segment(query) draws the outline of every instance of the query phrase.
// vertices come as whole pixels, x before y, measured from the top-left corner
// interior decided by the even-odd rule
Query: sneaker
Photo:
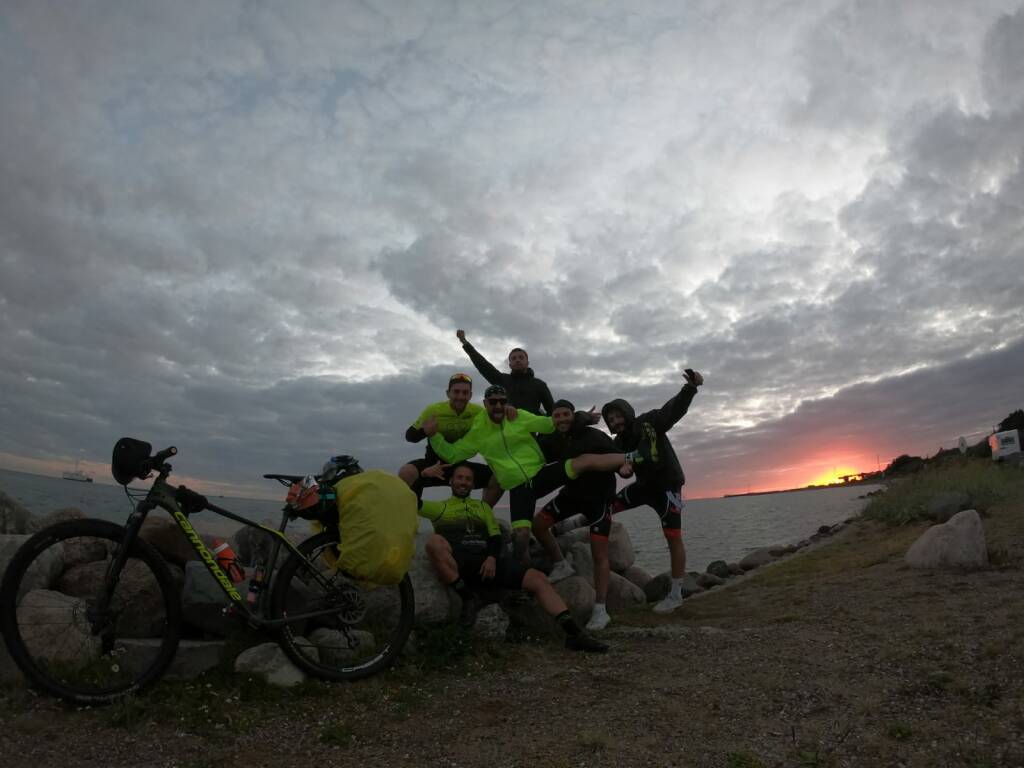
[[[566,636],[565,647],[570,650],[599,653],[603,653],[609,651],[609,645],[598,640],[586,632],[581,632],[576,635]]]
[[[599,611],[595,608],[585,628],[589,631],[600,631],[607,627],[611,620],[609,615],[606,610]]]
[[[552,569],[548,577],[550,583],[555,583],[576,574],[573,566],[564,559],[557,562]]]
[[[471,594],[462,599],[462,606],[458,620],[458,624],[463,627],[472,627],[476,622],[479,613],[483,606],[481,599],[476,594]]]
[[[681,596],[675,597],[670,594],[654,606],[653,611],[659,614],[669,614],[681,607],[683,600]]]

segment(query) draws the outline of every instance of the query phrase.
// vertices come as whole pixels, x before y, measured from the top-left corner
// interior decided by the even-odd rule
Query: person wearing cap
[[[583,516],[590,531],[590,544],[594,568],[595,605],[587,625],[588,630],[602,630],[611,622],[605,605],[610,577],[608,542],[612,518],[612,505],[616,491],[615,475],[611,472],[589,472],[565,484],[554,499],[548,502],[533,518],[533,533],[554,563],[549,579],[556,581],[574,574],[574,568],[566,561],[551,529],[556,523],[578,515]],[[560,399],[554,403],[552,418],[556,428],[555,432],[539,436],[538,441],[548,462],[563,461],[586,453],[605,454],[621,452],[606,433],[588,425],[586,420],[577,416],[573,405],[569,400]]]
[[[428,405],[406,432],[406,440],[411,443],[422,442],[427,436],[423,429],[423,423],[432,418],[436,421],[438,430],[449,442],[455,442],[468,432],[476,416],[483,412],[483,407],[472,402],[472,378],[466,373],[455,373],[450,377],[446,392],[447,400]],[[447,485],[451,478],[449,469],[442,477],[434,477],[433,473],[425,475],[423,471],[441,461],[428,442],[425,457],[407,462],[399,469],[398,474],[420,498],[424,487]],[[493,506],[501,494],[496,483],[491,484],[493,473],[487,464],[473,462],[466,464],[474,473],[474,488],[489,488],[484,498]]]
[[[509,418],[507,393],[501,385],[491,385],[484,394],[485,411],[476,417],[470,430],[460,439],[452,443],[441,434],[436,419],[428,419],[421,425],[435,452],[444,462],[457,463],[480,453],[491,468],[502,490],[509,490],[510,512],[516,556],[524,564],[528,563],[529,542],[536,501],[584,472],[616,470],[626,463],[627,457],[623,453],[603,454],[585,454],[560,462],[545,464],[544,455],[533,433],[548,434],[556,430],[551,416],[542,416],[523,410],[515,411],[515,419]]]
[[[700,373],[687,368],[683,373],[684,383],[680,391],[660,408],[647,411],[636,417],[633,407],[623,399],[615,399],[603,405],[601,413],[618,449],[628,452],[636,478],[635,482],[619,491],[613,503],[613,514],[646,504],[658,513],[669,550],[671,566],[671,587],[668,595],[653,607],[656,613],[670,613],[682,605],[681,587],[685,571],[685,550],[681,534],[682,492],[685,476],[667,433],[686,413],[704,379]]]
[[[487,596],[492,600],[503,590],[522,590],[533,594],[543,610],[551,616],[566,635],[565,646],[573,651],[602,652],[609,650],[607,644],[598,641],[577,625],[564,602],[543,573],[502,554],[502,541],[500,529],[489,504],[471,498],[474,481],[473,470],[463,463],[450,468],[452,496],[445,501],[420,501],[419,515],[432,523],[434,532],[427,540],[426,552],[432,566],[440,581],[460,596],[462,603],[459,624],[471,627]],[[439,467],[427,469],[429,473],[439,472]]]
[[[465,331],[460,328],[457,332],[457,337],[476,368],[490,384],[500,386],[505,389],[510,404],[517,409],[522,409],[533,413],[550,415],[553,410],[553,398],[546,382],[536,377],[533,370],[529,366],[529,359],[526,351],[518,347],[511,350],[508,357],[509,373],[501,372],[479,353],[466,338]]]

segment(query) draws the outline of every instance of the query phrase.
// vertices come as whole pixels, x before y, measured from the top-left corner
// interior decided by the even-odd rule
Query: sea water
[[[724,498],[687,500],[683,514],[683,528],[688,570],[702,570],[713,560],[737,561],[754,549],[774,544],[794,543],[814,533],[821,525],[833,525],[860,511],[865,503],[863,496],[879,486],[856,485],[852,486]],[[0,469],[0,489],[19,502],[35,515],[42,515],[59,508],[77,507],[89,516],[122,523],[133,508],[122,487],[98,483],[82,483]],[[657,516],[650,507],[641,507],[616,516],[630,534],[636,554],[636,563],[654,575],[668,569],[668,553]],[[258,522],[272,521],[275,526],[279,523],[285,489],[281,487],[281,500],[211,497],[210,502]],[[199,530],[225,536],[238,527],[234,522],[204,512],[190,518]],[[290,523],[290,529],[300,531],[309,524],[301,520]],[[508,511],[499,504],[497,515],[507,517]],[[430,525],[421,520],[424,530]]]

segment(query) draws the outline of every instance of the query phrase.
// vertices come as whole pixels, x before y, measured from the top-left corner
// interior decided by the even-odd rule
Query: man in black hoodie
[[[618,492],[613,505],[613,513],[648,504],[658,513],[670,552],[672,584],[669,595],[653,607],[656,613],[670,613],[682,604],[681,588],[685,570],[685,550],[681,535],[682,487],[685,477],[667,433],[686,413],[703,379],[700,373],[686,368],[683,377],[685,382],[681,390],[662,407],[636,416],[633,407],[624,399],[615,399],[603,406],[602,415],[617,447],[631,455],[637,481]]]
[[[616,485],[614,472],[587,472],[566,483],[555,498],[546,504],[533,518],[533,533],[554,563],[549,579],[555,582],[572,575],[575,571],[566,560],[551,530],[556,523],[579,514],[583,514],[590,529],[590,543],[594,569],[595,604],[587,627],[591,630],[603,630],[610,621],[606,608],[606,598],[610,575],[608,544]],[[582,414],[577,415],[572,402],[562,399],[554,403],[552,418],[556,428],[555,432],[537,437],[547,462],[560,462],[588,453],[616,453],[620,451],[606,433],[589,426],[589,418]]]
[[[530,367],[527,353],[522,348],[514,348],[509,354],[508,358],[510,373],[503,373],[499,371],[474,348],[466,339],[465,331],[460,329],[457,333],[457,337],[476,368],[489,383],[502,386],[508,394],[509,404],[518,409],[522,409],[535,414],[551,415],[553,410],[553,399],[547,384],[536,376]]]

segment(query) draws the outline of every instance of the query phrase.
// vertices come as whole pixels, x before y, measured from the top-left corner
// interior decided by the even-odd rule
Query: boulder
[[[37,556],[23,578],[19,593],[19,600],[28,592],[36,589],[46,590],[52,589],[56,581],[64,569],[64,549],[59,546],[54,546],[45,550]],[[29,535],[4,535],[0,534],[0,578],[2,578],[12,557],[30,537]]]
[[[29,532],[28,527],[33,515],[15,499],[0,490],[0,534],[24,534]]]
[[[113,543],[106,539],[91,537],[81,537],[63,541],[64,565],[65,569],[94,562],[106,560],[113,549]]]
[[[700,573],[696,578],[697,584],[706,590],[724,584],[726,580],[714,574],[708,573]]]
[[[722,560],[716,560],[709,564],[706,569],[706,573],[714,575],[722,579],[728,579],[733,575],[729,568],[728,564]]]
[[[237,619],[224,615],[224,610],[231,602],[220,585],[202,562],[192,561],[185,565],[182,595],[182,613],[184,621],[191,626],[207,634],[222,638],[243,634],[247,631],[245,625]],[[248,593],[248,579],[234,585],[240,594],[244,596]],[[289,601],[288,606],[295,611],[293,602]]]
[[[775,558],[781,557],[793,551],[785,545],[777,544],[778,545],[773,545],[767,548],[770,555]]]
[[[182,566],[189,561],[197,560],[198,558],[191,544],[182,532],[177,523],[167,517],[152,515],[145,519],[139,533],[139,537],[155,548],[166,561]]]
[[[574,541],[569,548],[563,551],[564,556],[574,568],[577,574],[585,579],[592,585],[594,577],[594,565],[591,550],[589,543]]]
[[[916,568],[951,568],[974,569],[987,567],[989,563],[984,529],[979,514],[974,510],[965,510],[956,514],[945,523],[933,526],[927,530],[912,544],[905,557],[906,564]]]
[[[74,507],[68,507],[55,510],[41,517],[33,517],[28,523],[26,532],[30,533],[34,533],[57,523],[77,519],[83,519],[87,516],[81,509]]]
[[[166,615],[159,586],[148,566],[138,559],[129,558],[121,574],[113,604],[119,611],[117,626],[118,635],[124,637],[144,638],[161,636],[164,632]],[[57,581],[56,590],[73,597],[90,598],[98,592],[102,585],[108,564],[105,560],[78,565],[66,570]]]
[[[82,600],[53,590],[32,590],[25,595],[16,611],[25,644],[30,655],[37,659],[45,658],[51,661],[78,661],[89,658],[99,658],[101,650],[101,638],[92,635],[89,624],[85,617],[86,603]]]
[[[553,533],[557,537],[570,533],[577,537],[576,531],[585,531],[589,539],[589,528],[587,527],[586,516],[582,514],[578,514],[569,517],[564,520],[556,522],[552,529]]]
[[[629,581],[642,589],[651,581],[652,577],[645,569],[638,565],[634,564],[620,574]]]
[[[268,563],[274,539],[273,535],[253,526],[246,525],[238,529],[230,538],[230,542],[239,562],[246,566],[254,566],[258,563],[263,564]],[[276,527],[272,521],[264,519],[261,524],[271,527]]]
[[[745,571],[751,570],[771,562],[776,559],[767,548],[762,548],[750,553],[740,560],[739,566]]]
[[[370,632],[359,630],[349,630],[351,644],[342,631],[326,628],[318,628],[310,634],[309,640],[312,645],[310,652],[315,648],[319,655],[319,662],[328,665],[336,665],[368,658],[377,646],[374,637]]]
[[[827,525],[821,525],[817,530],[817,534],[823,535],[829,535],[832,531],[832,527]]]
[[[927,518],[939,523],[946,523],[955,513],[971,508],[971,496],[963,490],[939,493],[932,497],[928,504],[926,514]]]
[[[671,587],[671,574],[668,570],[651,579],[643,589],[648,602],[658,602],[669,594]],[[681,592],[684,598],[705,591],[688,572],[683,578]]]
[[[744,573],[744,569],[736,562],[729,562],[727,565],[729,571],[731,575],[740,575]]]
[[[191,680],[212,669],[220,663],[225,652],[225,642],[184,639],[179,642],[173,661],[164,675],[164,679],[175,680]],[[117,641],[125,651],[121,662],[140,672],[150,663],[159,649],[160,640],[151,638],[128,638]]]
[[[452,617],[452,613],[461,607],[457,605],[453,606],[447,587],[441,584],[425,552],[425,544],[430,532],[417,533],[416,552],[410,564],[409,575],[414,590],[416,613],[416,622],[420,624],[433,624],[446,622]]]
[[[287,658],[277,643],[264,643],[245,650],[236,658],[234,668],[236,673],[252,675],[272,685],[283,687],[291,687],[306,681],[306,675]],[[296,642],[301,644],[306,642],[304,638],[299,637]]]
[[[606,603],[608,610],[613,612],[631,609],[645,604],[646,596],[643,589],[617,573],[613,571],[610,575]]]
[[[476,637],[487,640],[499,641],[504,638],[509,625],[509,619],[498,603],[493,603],[482,608],[473,627],[472,634]]]
[[[620,573],[635,563],[635,551],[629,533],[621,523],[613,522],[610,529],[608,554],[611,570]]]

